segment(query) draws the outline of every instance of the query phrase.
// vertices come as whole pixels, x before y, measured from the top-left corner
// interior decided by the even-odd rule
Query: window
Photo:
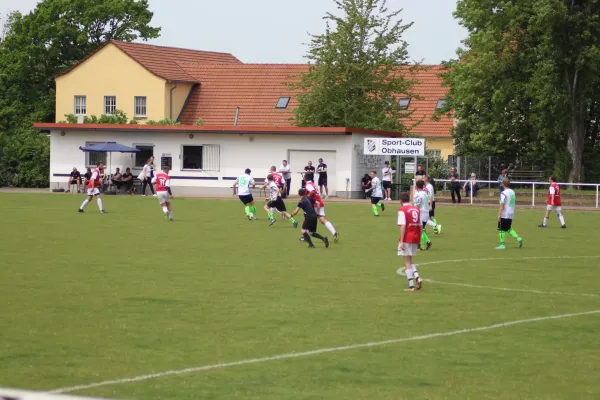
[[[104,114],[109,115],[114,115],[116,110],[116,96],[105,96],[104,99],[105,106],[105,110]]]
[[[142,144],[137,144],[133,146],[140,151],[135,154],[135,167],[144,167],[148,159],[153,155],[154,145]]]
[[[411,102],[411,98],[400,98],[399,102],[399,106],[400,108],[405,110],[408,109],[410,102]]]
[[[287,96],[284,96],[280,97],[277,103],[275,108],[278,109],[283,109],[287,108],[290,101],[291,97]]]
[[[442,98],[438,100],[436,107],[436,109],[443,109],[445,107],[446,99]]]
[[[443,157],[442,156],[442,151],[439,149],[430,149],[428,151],[432,157],[439,158]]]
[[[134,116],[137,117],[146,117],[147,113],[147,97],[145,96],[136,96],[134,99],[134,105],[135,107],[134,112]]]
[[[85,153],[86,157],[86,166],[91,168],[96,166],[98,162],[102,162],[105,165],[107,165],[107,153],[105,152],[87,152]],[[96,144],[101,144],[105,142],[86,142],[86,146],[88,146]]]
[[[182,170],[220,171],[220,145],[214,145],[206,144],[204,145],[186,145],[182,146]]]
[[[86,105],[86,96],[75,96],[75,115],[79,116],[80,115],[86,115],[87,108]]]

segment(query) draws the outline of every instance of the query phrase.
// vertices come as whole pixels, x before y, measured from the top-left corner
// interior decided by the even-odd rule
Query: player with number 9
[[[406,192],[400,193],[401,207],[398,211],[398,225],[400,228],[400,236],[398,242],[398,256],[402,256],[404,259],[405,273],[408,280],[408,287],[405,291],[415,291],[415,287],[414,283],[416,282],[416,290],[422,289],[422,282],[415,264],[413,262],[413,257],[416,256],[417,249],[421,241],[422,225],[419,208],[410,204],[410,195]]]

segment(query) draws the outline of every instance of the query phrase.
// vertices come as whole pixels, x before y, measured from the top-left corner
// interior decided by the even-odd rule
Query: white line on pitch
[[[473,262],[488,261],[495,261],[497,260],[502,261],[511,260],[515,261],[524,260],[531,260],[554,259],[573,259],[600,258],[600,255],[594,255],[590,256],[556,256],[548,257],[550,256],[536,257],[535,256],[529,257],[507,258],[481,258],[463,259],[445,260],[425,262],[419,263],[420,266],[429,265],[441,264],[448,263]]]
[[[563,295],[568,296],[596,297],[600,297],[600,295],[596,294],[568,292],[564,292],[544,291],[529,289],[521,289],[511,288],[497,287],[476,285],[459,283],[451,282],[444,282],[435,280],[425,279],[423,281],[427,282],[444,285],[450,285],[471,288],[487,289],[492,290],[512,292],[519,292],[539,294]]]
[[[248,359],[225,363],[214,364],[148,374],[130,378],[119,379],[56,389],[48,393],[65,393],[89,389],[106,386],[137,382],[169,376],[214,370],[244,365],[261,363],[273,361],[320,355],[322,354],[382,346],[392,344],[430,339],[441,337],[446,337],[469,333],[478,332],[507,327],[516,325],[581,316],[600,314],[600,309],[591,311],[556,315],[511,321],[485,326],[458,330],[446,332],[434,333],[410,337],[373,342],[335,347],[318,349],[309,351],[294,353],[287,353],[278,355],[259,358]]]

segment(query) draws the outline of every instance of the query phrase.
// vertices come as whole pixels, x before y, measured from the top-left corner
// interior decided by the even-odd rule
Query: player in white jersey
[[[424,179],[425,179],[425,189],[429,195],[431,207],[430,206],[429,219],[426,225],[433,227],[433,233],[436,234],[442,233],[441,232],[442,227],[441,224],[437,224],[435,217],[435,210],[436,206],[435,197],[435,190],[432,184],[431,185],[431,180],[430,176],[426,175]]]
[[[237,193],[239,198],[245,206],[245,211],[247,216],[249,220],[253,220],[256,215],[256,209],[251,191],[251,187],[254,188],[255,186],[255,182],[251,176],[250,177],[251,171],[250,168],[246,169],[244,174],[239,176],[236,180],[234,184],[234,188],[237,188]]]
[[[414,195],[414,205],[418,207],[420,211],[421,222],[423,226],[421,237],[421,249],[429,250],[432,245],[431,241],[430,241],[425,229],[429,220],[430,216],[431,203],[431,199],[429,195],[425,189],[425,183],[422,179],[416,182],[416,191]]]
[[[264,209],[267,213],[270,221],[270,227],[276,222],[273,213],[276,210],[281,213],[283,217],[289,219],[295,228],[297,228],[298,224],[296,220],[288,213],[284,202],[281,196],[281,191],[279,187],[275,182],[272,174],[267,175],[267,186],[269,193],[269,198],[267,199],[267,203],[264,207]]]
[[[365,194],[371,192],[371,200],[372,208],[374,216],[378,217],[379,215],[378,211],[378,207],[385,211],[385,205],[381,201],[384,197],[384,193],[381,180],[377,176],[377,172],[373,170],[371,173],[371,187],[365,190]]]
[[[505,237],[507,232],[517,240],[520,249],[523,245],[523,240],[512,228],[512,220],[514,219],[516,203],[516,196],[514,191],[510,187],[510,181],[506,177],[502,182],[504,190],[501,192],[500,205],[498,213],[498,227],[500,239],[500,245],[495,249],[499,250],[503,250],[506,248],[505,243]]]

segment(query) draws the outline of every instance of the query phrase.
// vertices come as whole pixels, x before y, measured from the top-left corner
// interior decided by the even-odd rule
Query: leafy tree
[[[313,36],[307,58],[312,63],[307,73],[303,74],[299,83],[290,86],[300,92],[298,96],[299,105],[295,112],[296,123],[301,126],[346,126],[409,133],[410,128],[401,121],[412,114],[398,106],[399,95],[417,96],[412,92],[413,81],[406,78],[399,67],[408,64],[407,43],[402,40],[402,35],[412,24],[403,25],[399,15],[402,10],[388,11],[386,0],[334,0],[341,16],[329,13],[323,18],[328,22],[325,34]]]
[[[458,53],[461,62],[448,63],[449,72],[443,79],[451,88],[447,107],[455,109],[455,115],[460,121],[454,133],[458,151],[467,154],[492,154],[535,163],[576,183],[584,180],[583,155],[589,153],[598,154],[598,121],[600,109],[600,4],[597,0],[459,0],[455,15],[470,33],[465,43],[466,48]]]

